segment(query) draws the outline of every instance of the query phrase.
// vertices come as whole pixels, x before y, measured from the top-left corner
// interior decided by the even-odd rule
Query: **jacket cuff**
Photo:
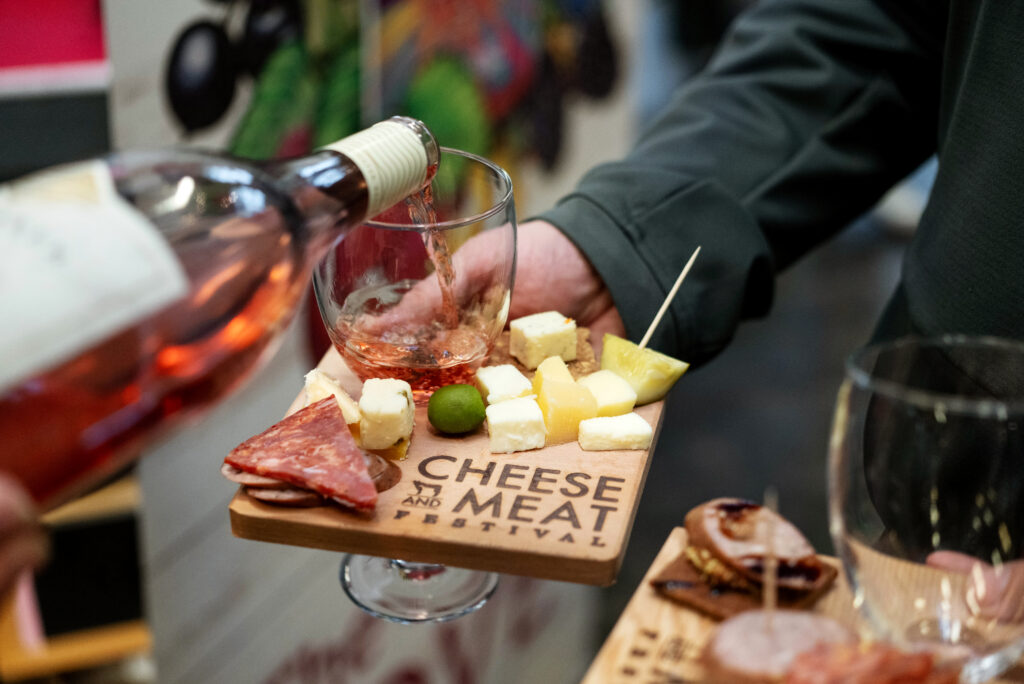
[[[701,246],[701,254],[649,342],[650,347],[699,366],[729,344],[741,319],[766,314],[773,298],[775,268],[771,251],[752,216],[714,182],[697,182],[680,189],[647,206],[626,225],[619,223],[602,207],[598,196],[576,192],[537,218],[549,221],[565,233],[589,260],[608,287],[631,340],[640,341],[695,247]]]

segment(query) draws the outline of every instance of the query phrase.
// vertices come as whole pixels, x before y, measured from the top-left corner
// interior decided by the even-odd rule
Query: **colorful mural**
[[[498,152],[508,164],[531,155],[549,169],[557,165],[565,99],[575,94],[597,99],[609,93],[617,77],[616,49],[608,33],[601,0],[253,0],[223,5],[222,16],[199,19],[183,29],[170,49],[165,77],[165,94],[169,107],[186,133],[214,125],[231,105],[240,82],[252,78],[252,98],[228,145],[231,151],[245,157],[264,158],[300,153],[334,140],[391,114],[401,113],[422,118],[445,144],[486,155]]]

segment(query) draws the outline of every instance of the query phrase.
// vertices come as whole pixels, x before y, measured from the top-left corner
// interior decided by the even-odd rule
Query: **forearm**
[[[763,3],[739,22],[707,72],[685,87],[625,160],[595,168],[561,204],[542,217],[559,226],[588,258],[608,285],[631,338],[640,336],[694,247],[702,245],[702,254],[651,345],[699,363],[726,345],[740,319],[765,313],[770,305],[774,274],[868,208],[889,186],[927,156],[933,148],[938,77],[938,44],[929,43],[934,27],[919,16],[917,25],[892,16],[869,0],[787,1]],[[901,12],[918,6],[904,2]]]

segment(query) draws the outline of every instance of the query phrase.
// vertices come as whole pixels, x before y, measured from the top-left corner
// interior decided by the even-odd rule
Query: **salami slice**
[[[797,655],[820,644],[855,643],[856,637],[851,631],[831,618],[810,612],[778,610],[773,612],[770,619],[765,611],[754,610],[744,612],[721,623],[702,654],[709,681],[736,684],[766,684],[780,681]]]
[[[225,462],[243,471],[286,482],[307,489],[359,510],[372,510],[376,504],[377,491],[368,472],[364,454],[355,443],[337,403],[331,396],[297,411],[261,433],[240,444],[225,458]]]
[[[864,644],[820,644],[813,649],[799,654],[795,657],[784,680],[786,684],[957,684],[960,680],[960,667],[958,662],[939,662],[935,654],[924,651],[916,652],[904,652],[879,642]]]
[[[310,507],[323,505],[325,501],[321,496],[309,490],[285,485],[284,489],[272,489],[246,486],[246,493],[251,497],[271,504],[296,507]]]
[[[222,475],[227,479],[238,484],[244,485],[250,488],[285,489],[291,487],[288,483],[259,475],[242,471],[227,463],[223,463],[221,471]]]

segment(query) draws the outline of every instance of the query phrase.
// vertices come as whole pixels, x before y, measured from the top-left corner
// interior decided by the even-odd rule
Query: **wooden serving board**
[[[686,547],[687,532],[681,527],[673,530],[592,663],[583,680],[583,684],[635,684],[657,682],[661,684],[678,684],[707,681],[699,656],[719,622],[660,595],[649,582]],[[852,596],[841,574],[839,578],[814,606],[813,610],[831,617],[857,630],[862,624],[852,604]],[[1019,665],[994,683],[1024,683],[1024,670]],[[838,566],[836,558],[822,557],[825,561]]]
[[[511,454],[491,454],[485,428],[467,436],[449,437],[435,432],[426,418],[426,407],[417,407],[416,422],[407,458],[397,463],[401,470],[401,481],[380,495],[374,514],[362,517],[332,505],[305,509],[284,508],[252,500],[240,489],[228,506],[233,534],[248,539],[461,567],[602,586],[614,583],[621,564],[659,430],[663,401],[636,409],[656,430],[651,450],[586,452],[576,442]],[[360,383],[333,349],[318,366],[339,380],[352,397],[358,398]]]

